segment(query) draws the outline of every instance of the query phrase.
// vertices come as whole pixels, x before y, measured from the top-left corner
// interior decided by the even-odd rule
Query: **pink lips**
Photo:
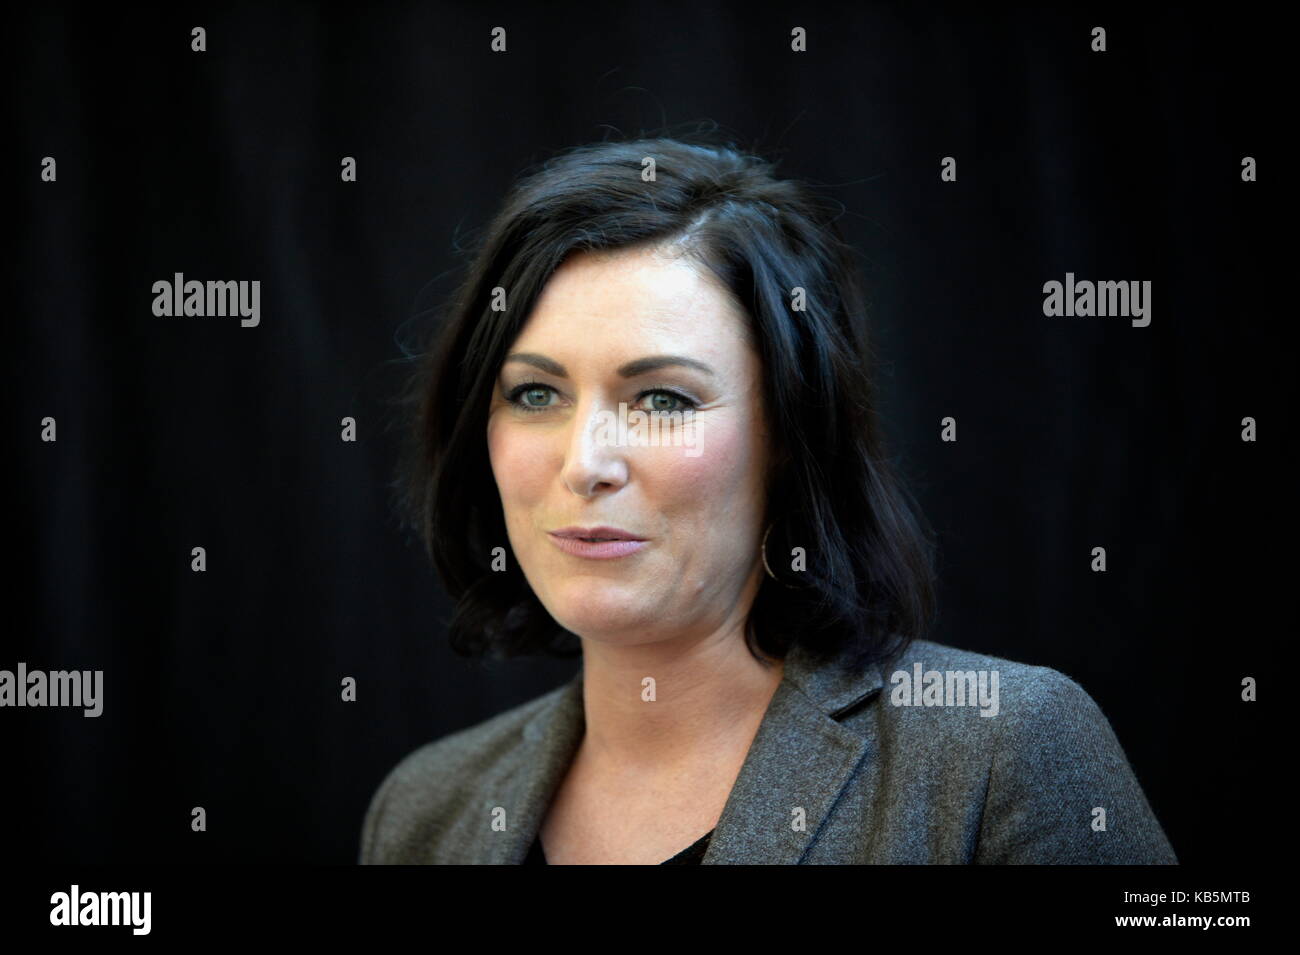
[[[611,559],[627,556],[640,550],[647,544],[646,540],[621,529],[603,526],[589,528],[577,527],[565,527],[549,533],[550,538],[560,550],[573,556],[596,559]]]

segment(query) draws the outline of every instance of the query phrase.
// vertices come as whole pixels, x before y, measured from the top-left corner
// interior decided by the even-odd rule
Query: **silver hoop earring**
[[[760,550],[763,564],[768,576],[774,580],[778,580],[770,567],[766,554],[766,543],[773,525],[770,523],[764,534]]]
[[[804,589],[807,585],[798,585],[789,583],[778,578],[774,573],[769,565],[766,553],[766,544],[771,531],[775,523],[769,525],[764,534],[760,550],[763,565],[768,576],[788,589]]]

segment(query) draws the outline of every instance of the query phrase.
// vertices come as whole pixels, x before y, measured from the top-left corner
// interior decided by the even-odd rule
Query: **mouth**
[[[605,526],[587,527],[572,526],[559,529],[549,532],[554,536],[566,539],[573,539],[589,541],[609,541],[613,540],[630,541],[644,541],[643,537],[617,528]]]
[[[640,536],[618,528],[600,526],[596,527],[567,527],[548,532],[548,536],[561,551],[572,556],[591,559],[609,559],[625,557],[637,552],[646,546],[648,541]]]

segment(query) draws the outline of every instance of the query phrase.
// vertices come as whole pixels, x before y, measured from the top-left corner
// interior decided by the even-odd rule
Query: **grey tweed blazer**
[[[797,648],[788,655],[784,674],[758,729],[703,858],[703,864],[1020,863],[1114,864],[1174,864],[1178,862],[1105,716],[1082,687],[1055,670],[971,653],[928,641],[916,641],[887,664],[855,669],[838,663],[815,665]],[[365,815],[359,853],[362,864],[522,864],[584,732],[581,671],[572,681],[525,704],[421,747],[403,759],[378,786]],[[928,706],[919,688],[913,692],[901,681],[929,671],[985,674],[997,673],[998,711],[934,689]]]

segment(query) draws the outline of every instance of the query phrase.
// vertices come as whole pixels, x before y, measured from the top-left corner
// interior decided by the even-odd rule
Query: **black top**
[[[664,861],[661,865],[696,865],[700,864],[707,850],[713,831],[710,831],[694,843],[669,859]],[[539,837],[535,837],[529,852],[523,864],[548,864]]]

